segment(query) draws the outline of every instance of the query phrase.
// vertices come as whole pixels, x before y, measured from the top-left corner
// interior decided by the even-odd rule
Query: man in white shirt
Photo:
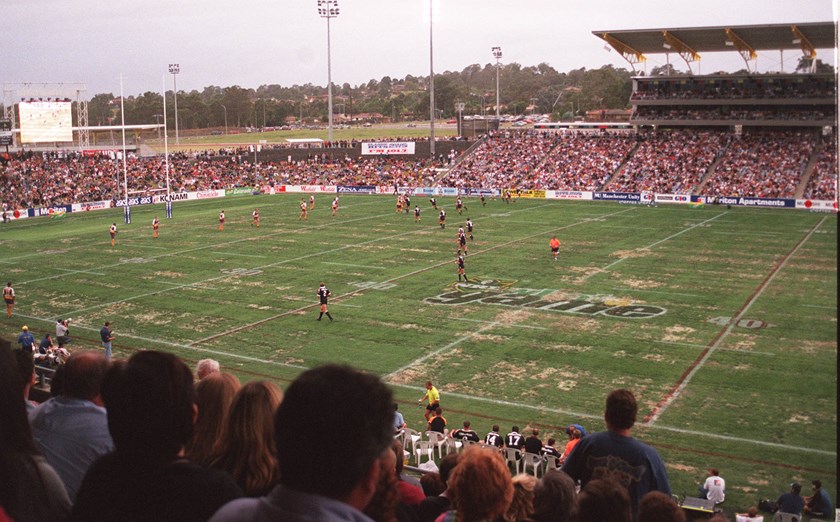
[[[709,469],[710,476],[705,481],[700,490],[704,497],[712,501],[717,505],[725,501],[725,480],[719,476],[719,471],[714,468]]]

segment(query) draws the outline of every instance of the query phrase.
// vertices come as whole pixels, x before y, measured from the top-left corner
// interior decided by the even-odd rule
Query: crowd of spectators
[[[790,197],[794,194],[815,145],[812,132],[788,131],[745,133],[739,137],[733,138],[711,176],[705,183],[703,193],[712,196],[732,196],[769,198]]]
[[[837,143],[835,135],[829,135],[821,137],[821,146],[814,169],[804,193],[804,197],[812,199],[823,200],[835,200],[837,196],[838,168]]]
[[[724,157],[704,186],[703,194],[713,196],[792,197],[815,144],[814,131],[757,131],[738,136],[730,133],[698,130],[660,131],[650,134],[529,131],[502,131],[489,136],[469,154],[447,171],[451,158],[427,159],[400,156],[340,157],[314,153],[299,161],[253,162],[253,156],[240,149],[223,149],[209,153],[180,153],[169,156],[169,190],[179,192],[246,187],[265,189],[278,185],[447,186],[465,190],[477,188],[567,190],[650,191],[687,194],[698,187],[704,174],[722,152]],[[55,206],[94,201],[115,201],[124,197],[123,161],[109,155],[85,155],[75,152],[53,153],[27,152],[0,160],[0,188],[4,213],[13,209]],[[163,156],[145,157],[129,155],[126,162],[128,191],[132,196],[162,194],[167,186],[167,169]],[[805,196],[832,200],[837,173],[837,150],[832,136],[826,136]]]
[[[802,76],[792,78],[781,78],[769,77],[701,79],[696,80],[688,78],[647,80],[638,82],[637,90],[631,94],[631,100],[690,99],[737,99],[834,98],[836,94],[836,85],[833,77],[808,77],[804,82]]]
[[[645,134],[639,145],[618,175],[609,185],[608,190],[623,192],[655,192],[669,194],[691,194],[694,188],[699,185],[714,160],[723,152],[731,135],[719,132],[697,132],[682,130],[676,130],[671,132],[665,131]]]
[[[530,130],[528,131],[501,131],[489,137],[445,176],[441,181],[443,185],[461,189],[497,187],[517,187],[527,183],[535,168],[547,158],[549,152],[563,139],[560,134]]]
[[[640,120],[675,120],[708,121],[716,120],[731,121],[740,121],[744,120],[753,121],[763,120],[774,121],[778,120],[791,121],[809,121],[834,120],[837,113],[828,106],[817,108],[807,106],[739,106],[725,105],[723,106],[637,106],[631,117],[631,121]]]
[[[615,172],[632,150],[636,142],[634,135],[623,133],[569,133],[561,136],[558,142],[545,160],[525,182],[522,188],[537,189],[586,191],[600,190]]]

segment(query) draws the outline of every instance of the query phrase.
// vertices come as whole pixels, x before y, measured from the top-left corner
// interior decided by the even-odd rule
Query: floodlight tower
[[[176,139],[176,144],[180,144],[179,139],[178,115],[177,100],[177,82],[176,78],[180,71],[180,66],[176,63],[172,64],[169,64],[169,73],[173,74],[174,96],[175,125]]]
[[[328,66],[328,139],[331,144],[333,141],[333,109],[332,92],[331,69],[331,51],[330,28],[330,18],[336,18],[339,14],[338,0],[317,0],[317,8],[319,16],[326,19],[327,23],[327,44]]]
[[[502,57],[502,52],[500,46],[495,46],[491,48],[492,53],[496,60],[496,119],[500,121],[500,97],[499,82],[500,60]]]
[[[430,25],[429,38],[430,68],[429,88],[430,96],[430,155],[433,159],[435,155],[435,108],[434,85],[433,49],[433,0],[429,0],[429,21]]]

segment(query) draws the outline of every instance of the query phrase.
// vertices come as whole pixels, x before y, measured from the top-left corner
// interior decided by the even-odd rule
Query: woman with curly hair
[[[447,512],[436,520],[445,522],[475,522],[492,520],[506,513],[512,501],[514,490],[509,470],[500,454],[474,445],[466,450],[451,474],[448,483],[450,493],[455,510]]]
[[[214,372],[206,376],[195,384],[197,415],[192,438],[185,448],[185,456],[192,461],[203,466],[207,466],[215,448],[218,444],[227,425],[228,414],[235,395],[241,386],[237,377],[229,373]]]
[[[511,504],[504,515],[498,519],[502,522],[531,522],[534,511],[535,487],[537,483],[537,478],[532,475],[520,473],[512,477],[513,491],[513,496]]]
[[[283,393],[276,384],[266,381],[254,381],[246,384],[239,390],[234,398],[218,449],[211,460],[210,467],[228,472],[242,489],[246,496],[255,497],[267,494],[277,482],[279,474],[274,438],[274,415],[282,399]]]

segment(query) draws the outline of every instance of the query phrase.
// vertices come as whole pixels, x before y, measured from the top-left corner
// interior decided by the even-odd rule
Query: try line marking
[[[642,425],[653,426],[661,416],[681,394],[691,381],[693,377],[705,364],[711,356],[718,348],[723,340],[728,336],[750,308],[761,296],[765,290],[781,270],[803,245],[825,221],[827,217],[823,217],[820,221],[813,226],[796,244],[793,248],[770,272],[753,292],[746,302],[742,305],[728,325],[720,331],[717,335],[701,353],[695,361],[685,370],[677,382],[660,400],[651,412],[643,421]]]

